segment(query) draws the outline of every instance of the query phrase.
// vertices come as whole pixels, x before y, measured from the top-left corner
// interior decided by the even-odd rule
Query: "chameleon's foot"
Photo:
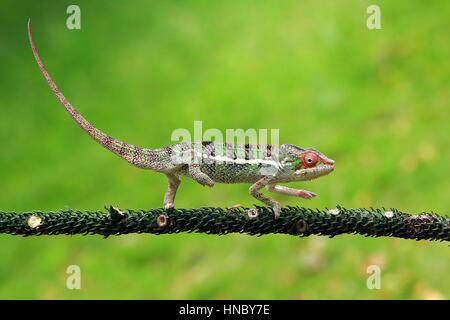
[[[164,209],[166,210],[174,208],[174,203],[168,202],[170,203],[165,203],[164,205]]]
[[[214,182],[208,175],[201,173],[199,173],[192,177],[193,179],[203,186],[213,187],[214,186]]]
[[[313,197],[315,197],[318,195],[314,193],[306,190],[297,190],[297,192],[296,196],[301,197],[305,199],[309,199]]]
[[[281,209],[281,208],[280,204],[275,204],[272,208],[274,212],[275,216],[275,219],[278,219],[280,215]]]
[[[204,186],[213,187],[214,186],[214,182],[208,182],[204,184],[202,185]]]

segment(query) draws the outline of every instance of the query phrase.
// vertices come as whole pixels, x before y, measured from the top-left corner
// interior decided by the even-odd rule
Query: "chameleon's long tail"
[[[160,150],[154,150],[141,148],[124,142],[111,137],[93,126],[71,105],[58,88],[46,70],[38,54],[32,37],[31,28],[31,19],[28,20],[28,31],[30,44],[37,63],[40,69],[52,90],[64,108],[80,127],[96,141],[103,146],[128,162],[138,167],[148,169],[158,170],[157,165],[160,154]]]

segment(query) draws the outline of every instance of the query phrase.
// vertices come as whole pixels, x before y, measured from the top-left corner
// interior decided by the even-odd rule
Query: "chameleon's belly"
[[[249,183],[253,184],[265,176],[263,173],[265,171],[261,167],[261,165],[255,164],[244,164],[229,162],[224,162],[222,163],[202,163],[200,166],[200,170],[211,178],[214,182],[219,183]],[[188,166],[186,165],[179,169],[177,173],[180,175],[189,177]]]
[[[230,162],[223,162],[225,163],[203,164],[201,166],[201,171],[207,174],[214,182],[221,183],[254,183],[262,178],[263,176],[260,171],[260,167],[256,164],[242,164]]]

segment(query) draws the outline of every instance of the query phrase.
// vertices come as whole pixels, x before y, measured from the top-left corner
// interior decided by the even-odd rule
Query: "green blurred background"
[[[167,184],[164,175],[136,169],[93,142],[67,115],[50,90],[33,59],[26,32],[27,19],[31,16],[34,39],[43,62],[66,97],[91,123],[112,136],[140,146],[157,148],[170,144],[171,132],[179,127],[193,130],[193,120],[203,120],[203,128],[280,129],[280,142],[316,148],[337,162],[335,171],[323,179],[291,185],[316,192],[319,196],[308,201],[275,194],[283,204],[317,207],[394,207],[414,214],[426,209],[448,215],[449,167],[449,1],[441,1],[256,1],[204,1],[2,1],[0,13],[0,211],[55,210],[66,208],[99,210],[111,204],[126,208],[160,207]],[[212,236],[197,234],[131,235],[103,239],[99,236],[46,236],[25,238],[0,234],[0,298],[39,299],[82,299],[86,298],[141,299],[347,299],[450,299],[450,259],[448,245],[444,243],[342,235],[332,239],[321,237],[299,238],[274,234],[260,238],[243,235]],[[210,190],[184,178],[175,202],[177,207],[252,205],[257,202],[248,195],[248,185],[217,185]],[[81,30],[66,29],[66,8],[72,3],[81,7]],[[77,264],[81,269],[81,290],[66,289],[66,267]],[[380,5],[382,30],[368,30],[366,8],[372,4]],[[381,266],[381,290],[368,290],[366,267],[373,264]]]

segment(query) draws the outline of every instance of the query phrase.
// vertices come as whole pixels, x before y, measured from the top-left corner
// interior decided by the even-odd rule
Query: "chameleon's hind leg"
[[[288,195],[293,196],[301,197],[307,199],[317,196],[315,193],[308,191],[299,189],[295,189],[277,185],[270,184],[266,186],[266,189],[271,192]]]
[[[168,173],[166,174],[168,181],[168,189],[165,195],[164,200],[164,209],[169,209],[174,207],[174,201],[176,194],[178,188],[181,181],[178,175],[172,173]]]
[[[270,183],[269,179],[266,177],[264,177],[252,185],[249,190],[250,195],[251,195],[257,199],[270,206],[271,206],[274,212],[275,216],[275,218],[278,218],[280,214],[281,208],[280,203],[277,201],[263,194],[260,190],[261,189],[266,186]]]

